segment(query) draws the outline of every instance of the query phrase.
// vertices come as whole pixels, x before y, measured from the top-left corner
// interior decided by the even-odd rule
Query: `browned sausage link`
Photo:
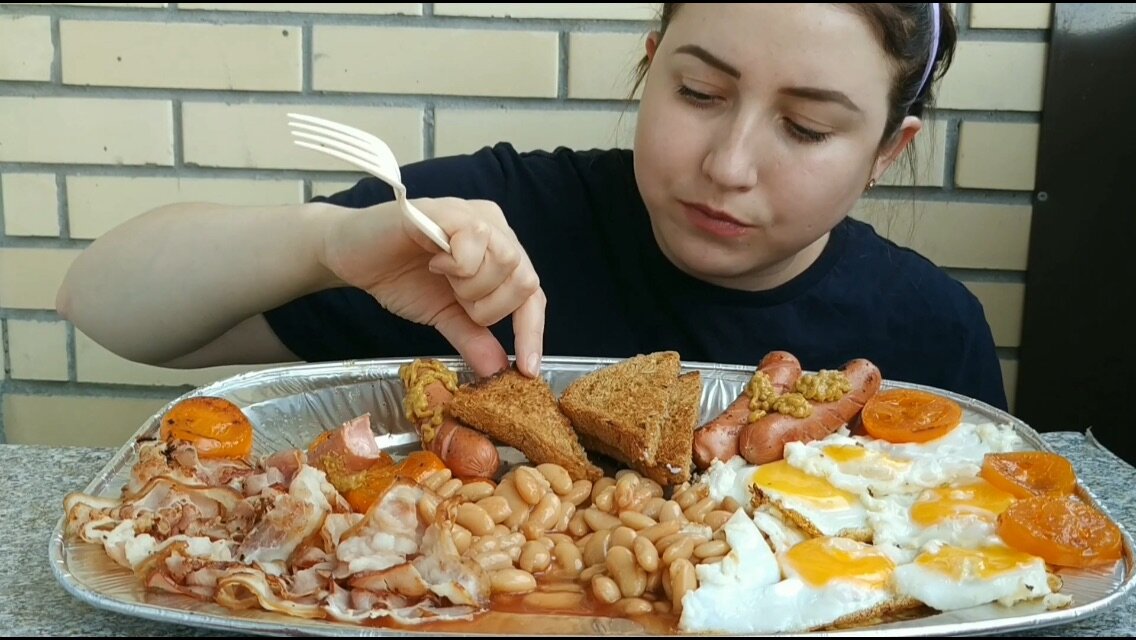
[[[750,396],[743,391],[722,413],[695,432],[693,444],[693,460],[698,469],[706,469],[715,458],[725,461],[737,456],[739,432],[748,422]],[[801,365],[796,357],[785,351],[771,351],[762,359],[755,371],[767,375],[778,395],[793,389],[801,372]]]
[[[824,438],[855,419],[867,401],[881,388],[882,376],[877,366],[865,359],[858,359],[847,362],[843,369],[851,384],[851,391],[842,398],[834,402],[814,404],[810,415],[804,419],[778,413],[771,413],[744,427],[739,434],[739,452],[751,464],[765,464],[782,458],[785,444],[794,441],[807,442]]]
[[[499,454],[495,446],[487,436],[461,424],[446,414],[441,424],[435,428],[426,424],[416,425],[422,438],[423,448],[438,455],[455,476],[464,479],[485,478],[494,479],[500,466]],[[452,397],[452,393],[440,382],[431,382],[425,390],[430,407],[444,408]]]

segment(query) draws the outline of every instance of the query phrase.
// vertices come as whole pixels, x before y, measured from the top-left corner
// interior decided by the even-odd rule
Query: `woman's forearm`
[[[155,364],[165,363],[207,344],[243,320],[305,294],[338,284],[320,260],[326,225],[347,211],[323,203],[272,207],[237,207],[195,203],[162,206],[127,222],[99,238],[74,261],[56,297],[58,312],[96,342],[128,359]]]

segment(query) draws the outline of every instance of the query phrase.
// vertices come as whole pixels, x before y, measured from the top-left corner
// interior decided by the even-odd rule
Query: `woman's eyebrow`
[[[842,92],[834,90],[811,87],[788,87],[781,90],[781,93],[791,96],[817,101],[830,102],[837,103],[856,113],[862,113],[862,111],[847,95]]]
[[[708,65],[717,69],[736,79],[740,79],[741,75],[739,71],[733,66],[716,56],[712,54],[702,47],[694,44],[679,45],[675,50],[675,54],[684,53],[694,56]]]

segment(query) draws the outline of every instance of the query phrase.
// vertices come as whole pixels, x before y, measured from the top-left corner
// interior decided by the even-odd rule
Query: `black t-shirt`
[[[733,290],[702,282],[677,269],[659,250],[634,179],[631,150],[520,152],[502,143],[473,154],[428,160],[403,167],[403,179],[410,197],[455,197],[496,201],[534,264],[547,299],[543,354],[560,356],[623,357],[663,350],[676,350],[684,360],[755,366],[768,351],[782,349],[797,355],[805,370],[836,369],[852,358],[866,358],[878,365],[886,379],[918,383],[954,391],[1005,409],[1007,404],[993,339],[979,301],[963,286],[925,258],[878,235],[871,226],[848,217],[835,228],[820,258],[807,271],[776,289],[758,292]],[[306,361],[455,355],[454,349],[434,328],[409,322],[385,311],[371,296],[356,288],[338,288],[305,296],[264,314],[275,332],[292,351]],[[346,191],[319,200],[359,209],[392,199],[390,187],[370,177]],[[508,352],[514,348],[511,317],[491,328]]]

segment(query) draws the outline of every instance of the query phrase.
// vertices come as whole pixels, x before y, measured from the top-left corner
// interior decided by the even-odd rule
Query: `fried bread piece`
[[[569,421],[560,410],[553,392],[543,378],[528,378],[512,365],[494,375],[459,386],[448,406],[448,411],[462,423],[522,452],[531,464],[555,463],[565,468],[573,480],[588,479],[595,480],[602,476],[602,471],[588,460],[587,455]]]
[[[691,415],[689,391],[696,385],[700,397],[700,376],[692,376],[679,384],[680,359],[677,352],[668,351],[641,355],[598,369],[578,378],[561,395],[560,408],[570,419],[586,449],[597,451],[647,475],[664,473],[668,475],[681,474],[689,465],[692,433],[697,416],[697,399]],[[673,403],[673,419],[679,423],[677,427],[671,427]],[[689,416],[691,423],[688,429],[684,424]]]
[[[689,480],[692,464],[692,451],[693,433],[700,417],[702,384],[700,372],[694,371],[679,376],[671,391],[668,403],[668,412],[657,448],[655,465],[639,471],[644,475],[664,486],[681,484]]]

